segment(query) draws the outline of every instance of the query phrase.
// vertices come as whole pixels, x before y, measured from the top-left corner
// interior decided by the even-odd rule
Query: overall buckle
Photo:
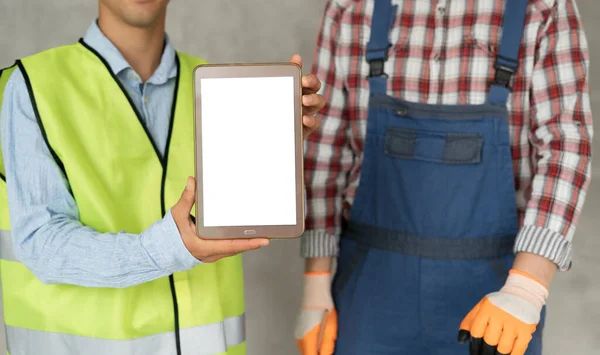
[[[384,71],[384,67],[385,61],[384,59],[376,59],[368,62],[370,67],[369,72],[369,77],[372,77],[387,76]]]
[[[494,84],[507,88],[509,88],[512,77],[516,72],[517,67],[511,67],[504,65],[499,64],[496,62],[495,66],[495,71]]]

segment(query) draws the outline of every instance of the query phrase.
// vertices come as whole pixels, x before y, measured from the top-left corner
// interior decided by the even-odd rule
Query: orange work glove
[[[503,288],[498,292],[488,294],[470,311],[461,323],[458,338],[458,342],[465,343],[470,339],[470,355],[504,354],[523,355],[526,350],[540,320],[541,311],[548,297],[548,291],[546,287],[532,276],[516,269],[512,269]]]
[[[304,295],[301,310],[297,322],[295,336],[298,348],[301,355],[332,355],[334,351],[336,336],[337,338],[337,314],[333,302],[331,291],[331,272],[316,272],[304,274]]]

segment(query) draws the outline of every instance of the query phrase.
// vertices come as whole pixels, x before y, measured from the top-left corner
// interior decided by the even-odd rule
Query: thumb
[[[300,55],[299,54],[295,54],[291,56],[290,62],[291,62],[298,65],[300,67],[302,67],[302,59]]]
[[[186,186],[179,200],[176,205],[178,209],[183,214],[189,215],[193,206],[195,202],[195,195],[196,189],[195,178],[191,177],[188,177]]]
[[[335,309],[333,309],[332,312],[327,315],[326,324],[325,322],[322,338],[319,355],[330,355],[334,353],[338,330],[338,322],[337,313]]]

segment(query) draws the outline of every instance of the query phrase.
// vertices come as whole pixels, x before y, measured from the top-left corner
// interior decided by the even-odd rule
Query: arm
[[[592,121],[589,102],[588,73],[589,60],[586,40],[575,5],[573,0],[560,1],[551,9],[549,18],[538,36],[538,47],[530,91],[531,109],[530,116],[531,122],[530,141],[536,161],[530,197],[527,202],[523,226],[518,234],[515,246],[516,258],[503,287],[499,291],[488,294],[466,315],[459,327],[458,342],[470,341],[470,353],[481,353],[524,354],[541,318],[541,313],[549,295],[548,288],[557,270],[569,270],[571,263],[571,246],[576,224],[584,202],[585,194],[590,182],[591,162]]]
[[[557,269],[563,271],[570,269],[572,240],[591,177],[591,166],[592,120],[589,95],[589,56],[586,39],[575,2],[570,0],[559,3],[552,11],[546,30],[542,32],[531,86],[531,125],[530,140],[537,160],[530,198],[527,203],[523,227],[518,235],[515,247],[517,254],[514,267],[533,275],[548,287]]]
[[[327,102],[324,108],[320,113],[322,121],[321,129],[311,135],[307,142],[305,165],[305,175],[307,190],[308,213],[306,223],[306,232],[301,241],[301,254],[306,260],[306,271],[329,271],[331,267],[331,257],[337,256],[343,204],[343,195],[347,180],[346,176],[352,167],[353,155],[348,142],[349,123],[346,117],[347,93],[345,89],[342,64],[338,55],[339,46],[337,42],[340,30],[342,8],[334,1],[328,1],[317,42],[313,71],[322,82],[321,91]]]
[[[169,211],[163,220],[159,220],[140,235],[124,233],[100,233],[80,223],[76,202],[70,192],[69,184],[52,157],[43,139],[35,117],[22,75],[17,68],[6,85],[0,119],[0,132],[5,165],[12,231],[14,255],[24,264],[45,284],[70,284],[89,287],[128,287],[191,268],[200,262],[191,255],[184,245],[177,227]]]

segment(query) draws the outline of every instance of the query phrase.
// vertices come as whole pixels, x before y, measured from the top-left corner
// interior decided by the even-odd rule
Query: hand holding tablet
[[[300,56],[295,56],[291,63],[207,65],[197,67],[194,74],[196,157],[196,233],[204,239],[295,238],[302,234],[304,226],[303,139],[319,126],[319,120],[312,116],[324,106],[324,98],[317,94],[321,82],[313,75],[302,77]]]
[[[195,224],[190,214],[196,199],[195,179],[190,177],[179,201],[172,207],[170,211],[186,248],[194,257],[204,263],[211,263],[223,258],[229,257],[243,252],[260,248],[269,244],[269,239],[265,238],[220,240],[200,238],[197,234]]]

